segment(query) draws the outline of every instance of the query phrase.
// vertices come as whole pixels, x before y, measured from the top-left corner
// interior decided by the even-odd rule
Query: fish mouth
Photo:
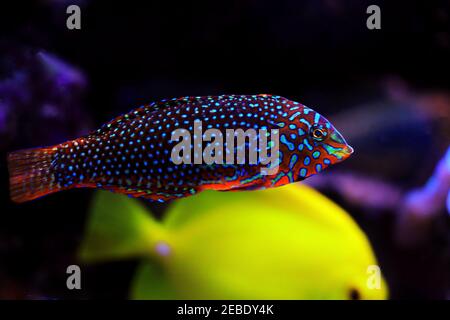
[[[349,145],[345,145],[340,151],[339,153],[343,160],[344,160],[351,156],[350,155],[354,153],[354,149]]]
[[[350,145],[346,144],[342,146],[336,147],[330,146],[332,145],[325,144],[324,147],[328,154],[332,155],[336,158],[338,162],[342,161],[346,159],[353,153],[354,153],[354,150]]]
[[[333,149],[336,153],[338,155],[341,157],[346,158],[351,155],[354,151],[354,149],[348,144],[347,143],[342,135],[336,130],[331,135],[331,141],[332,141],[338,145],[338,147]]]
[[[349,155],[353,154],[354,152],[353,146],[352,148],[350,145],[346,145],[343,149],[343,152],[348,154]]]
[[[336,158],[340,161],[342,161],[346,159],[352,154],[354,153],[354,149],[350,146],[348,145],[346,145],[341,148],[337,150],[334,150],[333,154],[334,154]]]

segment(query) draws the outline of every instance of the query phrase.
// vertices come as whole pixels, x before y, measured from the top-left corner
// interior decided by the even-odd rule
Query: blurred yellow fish
[[[156,221],[148,211],[137,200],[105,192],[99,192],[94,202],[85,240],[82,245],[80,254],[83,262],[93,262],[139,256],[145,258],[137,272],[131,289],[131,297],[138,299],[385,299],[388,290],[366,236],[344,210],[316,191],[304,185],[287,185],[279,188],[243,193],[229,193],[209,191],[174,202],[161,222]]]

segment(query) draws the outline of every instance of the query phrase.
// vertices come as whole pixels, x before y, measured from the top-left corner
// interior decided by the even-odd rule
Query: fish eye
[[[310,130],[310,136],[314,139],[318,141],[323,141],[327,135],[328,133],[326,129],[319,125],[313,125]]]

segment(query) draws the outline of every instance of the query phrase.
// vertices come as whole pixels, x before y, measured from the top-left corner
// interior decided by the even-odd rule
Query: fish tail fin
[[[57,148],[55,147],[47,147],[43,148],[38,148],[21,150],[9,153],[7,161],[10,178],[10,193],[11,199],[15,202],[20,203],[35,199],[60,190],[58,186],[54,185],[54,178],[52,164]]]

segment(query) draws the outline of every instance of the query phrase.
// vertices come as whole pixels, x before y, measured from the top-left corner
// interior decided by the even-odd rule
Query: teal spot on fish
[[[311,157],[307,156],[305,157],[303,162],[305,166],[308,166],[309,165],[311,161],[310,162],[310,158]]]
[[[254,181],[262,177],[261,173],[260,173],[256,174],[256,175],[249,178],[245,179],[240,182],[242,184],[246,184]]]
[[[302,113],[301,112],[297,112],[293,114],[289,119],[291,121],[292,121],[298,116]]]
[[[324,144],[324,147],[326,151],[329,155],[332,155],[336,157],[336,158],[340,160],[342,159],[342,155],[339,153],[341,149],[339,148],[335,148],[327,144]]]
[[[312,151],[313,149],[313,148],[309,143],[307,139],[304,139],[303,143],[304,143],[308,150]]]
[[[285,174],[284,172],[280,172],[272,181],[272,185],[276,184]]]
[[[301,122],[307,125],[309,129],[310,124],[307,120],[302,118],[301,120],[300,118],[300,122]]]
[[[306,168],[302,168],[299,173],[300,177],[305,178],[307,174],[307,170]]]
[[[293,183],[294,181],[293,172],[291,171],[289,172],[288,172],[287,176],[290,183]]]
[[[290,151],[293,151],[295,148],[294,144],[287,140],[286,136],[284,135],[282,135],[280,139],[281,142],[287,146]]]
[[[320,114],[318,113],[316,113],[314,118],[314,122],[317,124],[319,122],[320,118]]]
[[[295,154],[293,154],[290,159],[289,168],[292,170],[295,165],[296,164],[298,160],[298,156]]]

